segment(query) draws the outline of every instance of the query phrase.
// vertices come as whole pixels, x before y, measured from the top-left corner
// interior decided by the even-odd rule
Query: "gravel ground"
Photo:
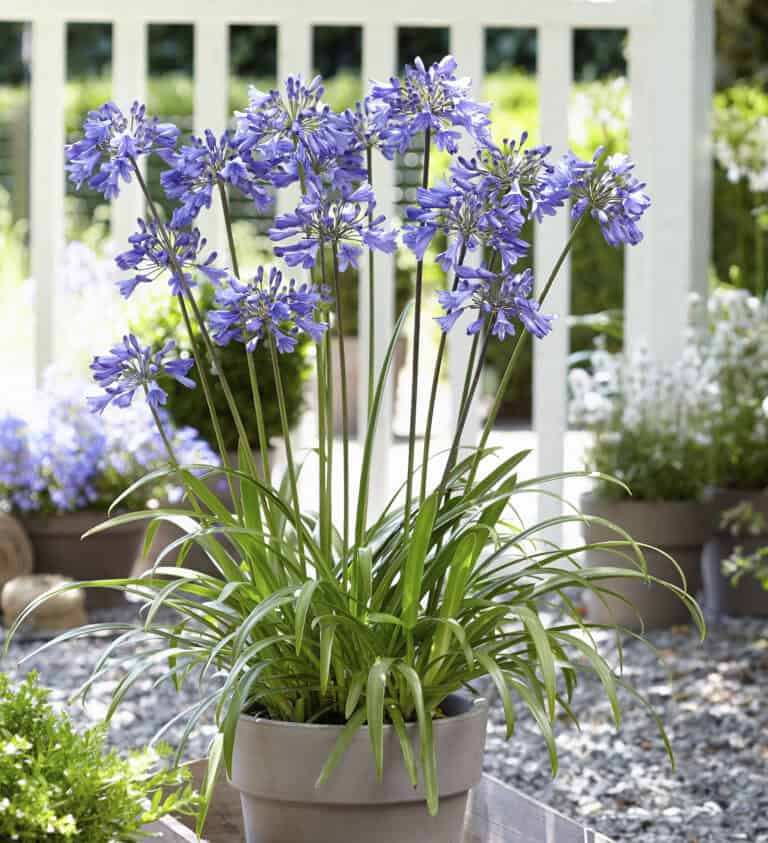
[[[703,645],[687,627],[650,634],[650,639],[665,657],[666,665],[660,665],[648,650],[632,640],[625,644],[625,674],[651,701],[667,725],[677,757],[677,772],[672,771],[652,721],[640,706],[625,698],[623,723],[618,735],[613,727],[608,706],[598,682],[584,681],[577,691],[574,708],[581,722],[581,732],[565,720],[557,725],[561,773],[551,780],[546,750],[522,708],[513,740],[505,744],[501,711],[494,702],[486,753],[486,771],[570,816],[577,818],[619,843],[768,843],[768,620],[731,621],[712,631]],[[118,711],[109,730],[110,740],[119,747],[146,743],[169,714],[196,700],[193,682],[178,695],[168,686],[152,687],[162,668],[150,669]],[[14,641],[8,657],[0,658],[0,669],[14,674],[37,668],[44,684],[55,688],[54,699],[62,701],[85,680],[108,639],[66,643],[18,666],[16,661],[40,644],[32,641]],[[71,708],[74,719],[83,724],[97,720],[105,713],[118,677],[108,675],[94,685],[87,709]],[[193,736],[185,756],[200,757],[212,735],[211,725],[204,726]],[[171,745],[180,736],[182,725],[167,735]],[[133,614],[129,606],[120,614]]]

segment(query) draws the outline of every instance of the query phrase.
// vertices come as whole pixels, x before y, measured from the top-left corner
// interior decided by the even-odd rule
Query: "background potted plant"
[[[53,374],[48,377],[47,388],[37,397],[34,414],[25,417],[8,413],[0,419],[0,506],[19,518],[32,544],[35,572],[59,574],[78,580],[128,575],[140,553],[144,528],[136,524],[123,524],[114,534],[101,536],[96,542],[82,543],[81,536],[103,519],[107,506],[124,487],[165,464],[166,453],[150,413],[138,405],[123,413],[113,411],[101,417],[89,412],[83,400],[84,384],[65,380],[56,382]],[[215,460],[215,455],[191,428],[175,428],[164,415],[167,432],[177,451],[193,462]],[[150,500],[179,499],[182,489],[162,477],[126,501],[126,506],[144,506]],[[108,605],[124,599],[118,591],[88,592],[89,607]]]
[[[644,553],[650,571],[661,579],[674,579],[695,595],[701,587],[700,564],[702,549],[711,532],[711,510],[702,500],[709,475],[708,388],[702,377],[702,363],[697,346],[689,342],[679,362],[659,365],[641,350],[630,355],[612,354],[600,346],[589,356],[589,369],[573,368],[569,376],[571,420],[594,435],[587,452],[586,468],[600,475],[593,490],[582,497],[581,510],[595,517],[583,524],[582,532],[588,544],[609,540],[617,524],[636,540],[655,546]],[[597,623],[619,623],[630,628],[667,626],[686,621],[687,610],[669,590],[653,583],[628,580],[611,584],[616,596],[608,597],[586,591],[585,596],[589,619]],[[623,563],[611,559],[605,550],[593,549],[587,553],[587,565],[634,564],[630,557]],[[622,486],[607,478],[621,480]]]
[[[713,510],[712,530],[714,535],[705,548],[703,567],[707,606],[713,614],[768,615],[768,595],[753,577],[737,578],[735,586],[728,583],[721,566],[740,548],[741,554],[751,555],[766,543],[761,530],[750,536],[749,517],[765,520],[768,514],[768,409],[768,302],[741,290],[721,289],[712,294],[703,309],[699,342],[703,350],[705,371],[710,387],[711,486],[707,491]]]
[[[231,464],[222,442],[219,468],[182,463],[158,413],[158,390],[179,364],[128,342],[92,366],[104,394],[94,406],[131,403],[137,374],[166,445],[168,468],[130,487],[113,505],[163,476],[182,481],[193,509],[138,510],[116,515],[91,533],[146,520],[184,519],[186,537],[202,547],[217,569],[214,575],[158,564],[144,576],[86,584],[120,588],[144,601],[147,614],[112,647],[103,662],[125,671],[113,709],[151,661],[167,662],[167,681],[201,680],[201,696],[194,708],[171,717],[187,720],[186,736],[209,710],[220,728],[211,748],[198,828],[221,764],[242,794],[248,841],[331,843],[345,838],[445,843],[459,839],[468,791],[480,778],[487,706],[465,692],[480,676],[489,675],[501,697],[511,737],[515,698],[532,711],[556,770],[554,723],[585,671],[599,677],[618,720],[618,687],[640,696],[603,658],[567,591],[578,586],[605,593],[608,579],[652,580],[640,547],[617,528],[617,541],[598,545],[617,554],[636,553],[637,567],[582,568],[573,554],[595,547],[553,548],[541,535],[548,524],[518,524],[512,499],[538,488],[539,481],[519,481],[516,469],[527,453],[500,454],[486,444],[528,333],[545,338],[552,320],[540,310],[579,229],[594,217],[609,244],[636,243],[648,200],[626,157],[549,160],[550,149],[491,141],[487,108],[472,100],[451,56],[427,68],[418,58],[401,79],[375,85],[359,109],[339,116],[323,104],[321,81],[289,76],[284,91],[253,91],[234,132],[178,144],[178,129],[149,119],[137,103],[126,116],[112,102],[88,116],[84,138],[67,148],[72,179],[114,195],[127,174],[143,183],[138,157],[157,154],[168,165],[161,182],[176,208],[166,224],[145,187],[149,215],[132,239],[133,288],[157,278],[166,278],[186,324],[196,320],[207,358],[196,366],[203,397],[216,419],[209,381],[218,377],[238,438],[238,463]],[[424,143],[423,187],[407,211],[402,240],[416,257],[409,451],[403,493],[380,512],[371,511],[369,492],[374,435],[387,377],[408,310],[400,314],[381,372],[374,377],[358,482],[351,477],[343,299],[339,294],[344,261],[355,265],[366,248],[394,252],[397,235],[376,211],[371,183],[374,152],[390,157],[419,141]],[[416,400],[429,380],[419,373],[424,253],[439,232],[447,245],[437,258],[447,278],[438,321],[445,334],[460,324],[474,337],[462,407],[438,483],[429,477],[431,437],[416,441]],[[302,333],[315,344],[318,385],[318,435],[313,466],[319,489],[319,512],[303,507],[297,482],[299,464],[289,431],[278,357],[293,352]],[[302,196],[294,212],[278,216],[270,233],[277,259],[315,272],[315,283],[292,282],[273,265],[241,277],[229,210],[229,190],[238,190],[264,208],[273,189],[298,182]],[[521,232],[524,221],[560,211],[572,199],[575,229],[537,297]],[[490,344],[507,339],[514,347],[477,449],[458,447]],[[286,450],[286,470],[281,482],[272,476],[252,351],[261,345],[269,351]],[[215,346],[240,343],[249,368],[262,466],[255,466],[249,434]],[[230,270],[209,253],[195,224],[198,211],[216,200],[227,224]],[[475,156],[453,159],[447,181],[430,184],[432,145],[453,155],[464,132],[476,146]],[[334,442],[330,323],[338,326],[343,442]],[[193,283],[204,275],[217,283],[216,308],[204,318]],[[235,504],[230,510],[196,472],[226,478]],[[431,429],[444,346],[442,342],[431,380],[427,430]],[[340,460],[343,483],[340,501],[331,496],[332,465]],[[700,612],[689,594],[667,582],[700,623]],[[179,616],[170,626],[157,611],[163,606]],[[470,251],[486,259],[471,268],[463,262]]]
[[[0,780],[0,839],[8,841],[48,840],[52,843],[80,840],[92,843],[130,843],[143,836],[146,826],[170,814],[191,814],[196,810],[197,798],[188,783],[189,775],[185,768],[167,769],[161,763],[165,750],[141,750],[124,757],[105,749],[106,729],[102,726],[77,733],[67,715],[48,702],[48,692],[37,686],[37,676],[32,672],[15,688],[6,674],[0,673]]]

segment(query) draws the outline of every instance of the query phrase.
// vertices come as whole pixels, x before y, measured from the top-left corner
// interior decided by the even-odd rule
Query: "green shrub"
[[[0,675],[0,840],[27,843],[78,841],[82,843],[114,843],[137,840],[143,826],[171,813],[192,814],[196,809],[198,800],[187,783],[188,777],[183,770],[160,769],[157,763],[162,754],[149,750],[137,751],[124,758],[115,751],[105,752],[105,727],[91,728],[81,734],[75,731],[67,715],[55,712],[48,700],[48,692],[38,687],[36,675],[32,673],[14,690],[6,674]]]
[[[251,447],[257,449],[257,428],[246,355],[242,344],[233,343],[218,350],[219,358],[225,371],[247,430],[252,433]],[[216,443],[210,415],[198,390],[189,390],[170,380],[164,387],[168,394],[167,409],[175,425],[194,427],[215,449]],[[309,371],[307,352],[311,343],[305,338],[299,341],[296,353],[280,355],[279,365],[285,393],[287,414],[290,427],[294,427],[300,418],[304,407],[304,394],[303,385]],[[143,340],[155,347],[173,338],[180,348],[190,351],[191,347],[177,308],[170,304],[166,310],[147,310],[135,327]],[[252,355],[256,368],[268,437],[280,436],[281,428],[273,371],[268,350],[258,346]],[[217,413],[222,420],[229,417],[225,396],[219,378],[210,378]],[[213,305],[213,287],[201,284],[198,296],[202,312],[207,313]],[[227,451],[236,452],[238,444],[236,428],[231,424],[222,429]],[[198,336],[197,341],[203,360],[205,356],[202,340]],[[194,367],[188,374],[199,383]]]

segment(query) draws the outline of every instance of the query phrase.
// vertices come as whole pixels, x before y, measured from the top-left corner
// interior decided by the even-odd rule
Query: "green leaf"
[[[307,615],[315,591],[320,584],[320,580],[308,580],[302,587],[296,602],[295,631],[295,650],[297,655],[301,652]]]
[[[383,768],[384,764],[383,747],[384,703],[387,682],[393,659],[384,658],[378,658],[370,669],[367,680],[366,693],[366,702],[368,726],[371,745],[376,767],[377,777],[380,782],[383,777]]]
[[[320,634],[320,686],[321,694],[326,695],[330,679],[330,670],[332,651],[336,628],[336,624],[322,624]]]
[[[426,499],[415,520],[412,536],[409,541],[403,577],[402,616],[404,626],[408,629],[413,629],[418,619],[424,573],[425,560],[432,541],[432,534],[440,496],[437,490]]]
[[[414,790],[418,785],[418,774],[413,746],[401,713],[396,705],[389,705],[387,709],[393,726],[400,742],[401,753],[405,767]]]
[[[356,709],[362,694],[366,679],[365,672],[358,672],[353,676],[349,686],[345,708],[345,717],[348,721]]]
[[[531,637],[538,657],[538,665],[542,675],[542,679],[547,696],[550,720],[554,720],[556,704],[556,670],[554,658],[547,633],[537,613],[525,606],[515,605],[510,607],[510,612],[517,615],[523,623]]]
[[[200,809],[198,813],[195,829],[197,836],[201,837],[215,788],[221,765],[224,739],[222,733],[217,733],[211,745],[205,777],[202,784],[200,796]]]
[[[366,712],[365,708],[359,708],[352,716],[342,730],[329,756],[324,765],[316,782],[316,788],[318,788],[326,781],[341,759],[348,748],[357,732],[361,728],[366,716]]]
[[[394,668],[400,672],[408,685],[415,708],[419,726],[420,752],[425,794],[430,815],[436,815],[439,807],[439,797],[436,768],[435,748],[433,739],[431,714],[425,708],[423,691],[419,677],[415,670],[403,662],[394,662]]]
[[[230,778],[232,774],[232,759],[237,727],[242,708],[242,700],[238,689],[236,686],[230,699],[226,714],[221,727],[221,731],[223,735],[223,752],[226,768]]]
[[[515,716],[514,707],[505,676],[497,663],[491,656],[486,653],[478,650],[475,654],[478,661],[487,672],[497,689],[502,703],[505,716],[506,728],[506,739],[509,740],[512,736],[514,732],[515,722]]]

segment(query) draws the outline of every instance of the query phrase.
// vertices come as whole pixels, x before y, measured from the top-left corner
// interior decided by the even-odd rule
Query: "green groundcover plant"
[[[164,750],[141,750],[124,757],[105,749],[106,728],[101,726],[77,733],[65,712],[56,712],[48,700],[49,693],[38,686],[34,672],[14,688],[6,674],[0,673],[0,840],[24,843],[79,841],[90,843],[127,843],[145,838],[142,827],[172,813],[191,814],[196,810],[197,797],[188,783],[189,773],[182,768],[170,770],[158,766]]]
[[[571,701],[583,673],[599,678],[619,723],[619,688],[649,704],[602,654],[569,594],[573,588],[587,588],[604,598],[615,579],[650,579],[641,546],[615,526],[616,541],[562,548],[545,540],[547,528],[588,519],[575,511],[535,523],[520,523],[516,498],[540,491],[551,476],[521,481],[517,471],[528,452],[509,454],[487,445],[504,393],[530,335],[544,342],[553,322],[544,310],[548,294],[580,230],[595,225],[610,246],[640,243],[639,223],[650,202],[626,155],[552,158],[549,147],[491,140],[487,107],[474,101],[451,56],[429,67],[417,59],[402,77],[374,84],[361,105],[339,114],[323,103],[321,80],[291,76],[280,91],[252,90],[233,131],[180,144],[176,126],[151,120],[138,103],[126,113],[110,102],[88,116],[82,137],[67,149],[71,177],[112,198],[127,178],[140,180],[149,210],[119,261],[124,296],[140,295],[144,285],[166,281],[187,329],[201,335],[204,348],[193,346],[202,402],[212,408],[211,380],[219,380],[239,441],[238,459],[230,461],[215,410],[210,414],[222,466],[182,465],[168,441],[168,465],[137,485],[171,474],[184,484],[192,508],[132,512],[115,516],[98,528],[149,519],[149,538],[164,519],[182,525],[186,533],[165,550],[200,545],[217,569],[215,575],[164,565],[164,554],[144,577],[85,583],[125,591],[144,604],[141,622],[97,624],[62,635],[65,641],[97,630],[117,633],[83,691],[113,666],[122,671],[108,717],[150,663],[165,665],[165,682],[200,682],[200,700],[171,719],[186,722],[185,738],[208,711],[217,721],[197,828],[202,827],[216,771],[230,764],[242,712],[285,721],[344,724],[338,743],[318,776],[319,788],[333,773],[353,735],[365,727],[379,776],[383,775],[385,723],[400,737],[403,761],[414,783],[421,780],[431,813],[439,803],[432,725],[446,696],[488,675],[498,688],[511,738],[517,704],[532,711],[556,772],[557,754],[553,726],[559,711],[575,720]],[[351,473],[342,272],[378,250],[394,254],[400,240],[416,260],[413,303],[400,314],[379,372],[369,353],[368,407],[359,477]],[[168,379],[193,389],[192,362],[129,336],[91,364],[102,393],[90,399],[94,411],[144,398],[158,421]],[[412,309],[414,318],[407,468],[399,494],[377,509],[370,494],[374,437],[397,340]],[[258,440],[267,439],[253,350],[267,348],[286,447],[286,474],[274,478],[266,446],[255,466],[247,430],[218,351],[235,343],[247,360]],[[289,280],[277,266],[260,266],[252,277],[241,276],[231,223],[229,193],[239,192],[263,209],[285,185],[299,186],[296,209],[278,216],[270,233],[275,259],[311,274],[311,280]],[[318,437],[308,455],[297,454],[289,432],[278,357],[294,352],[304,335],[316,346]],[[449,452],[433,455],[431,431],[448,333],[461,329],[472,335],[461,404]],[[399,232],[375,208],[376,168],[417,145],[424,149],[420,187]],[[521,230],[570,206],[574,229],[559,259],[535,289],[532,271],[517,265],[530,251]],[[512,344],[500,387],[477,447],[461,447],[464,426],[492,343]],[[445,244],[435,259],[445,287],[438,297],[441,339],[433,372],[420,371],[425,258],[432,240]],[[228,260],[212,255],[195,224],[201,207],[220,205],[228,234]],[[166,163],[160,182],[174,209],[166,222],[143,181],[139,159],[151,156]],[[577,554],[598,546],[637,565],[583,568]],[[303,504],[297,480],[306,458],[320,491],[318,512]],[[232,509],[212,492],[199,473],[222,476],[231,485]],[[215,309],[203,316],[196,282],[204,277],[216,286]],[[419,394],[429,396],[425,438],[415,437]],[[434,183],[429,163],[438,151],[450,158],[446,177]],[[686,603],[703,632],[701,611],[682,587],[663,583]],[[335,441],[333,389],[340,389],[342,442]],[[340,378],[333,377],[329,342],[334,332],[339,342]],[[420,749],[416,758],[405,727],[417,723]],[[333,466],[341,468],[342,494],[331,496]],[[457,155],[462,137],[475,151]]]

